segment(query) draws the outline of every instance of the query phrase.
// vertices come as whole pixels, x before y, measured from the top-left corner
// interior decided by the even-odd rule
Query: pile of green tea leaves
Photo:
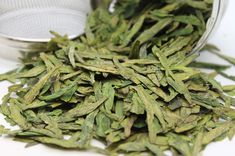
[[[219,141],[229,136],[231,140],[235,133],[235,101],[232,97],[235,93],[235,86],[222,86],[214,79],[217,73],[230,77],[223,72],[228,66],[217,65],[194,61],[197,57],[196,53],[189,55],[206,29],[206,23],[211,14],[212,0],[119,0],[116,5],[114,13],[107,10],[108,3],[104,3],[88,16],[85,33],[76,40],[72,41],[55,33],[55,37],[48,44],[48,48],[45,52],[37,53],[25,53],[21,59],[21,67],[13,71],[0,75],[0,81],[7,80],[14,84],[8,88],[9,92],[3,99],[0,109],[6,120],[12,126],[19,126],[20,130],[10,130],[0,125],[0,134],[11,136],[18,140],[30,144],[41,143],[56,146],[67,149],[75,149],[98,152],[107,155],[115,156],[121,154],[129,156],[154,155],[163,156],[166,151],[171,151],[173,155],[196,156],[210,143],[214,141]],[[105,149],[99,148],[90,143],[94,139],[98,140],[106,145]],[[235,59],[223,55],[215,51],[213,52],[227,60],[234,66]],[[218,71],[211,74],[204,73],[197,68],[208,68]]]

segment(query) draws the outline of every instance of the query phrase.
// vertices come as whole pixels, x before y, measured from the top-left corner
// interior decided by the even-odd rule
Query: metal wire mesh
[[[67,34],[71,39],[83,33],[86,20],[86,15],[90,10],[90,5],[89,0],[0,0],[0,34],[12,38],[17,39],[39,41],[46,41],[50,39],[51,35],[49,32],[51,30],[55,31],[61,34]]]

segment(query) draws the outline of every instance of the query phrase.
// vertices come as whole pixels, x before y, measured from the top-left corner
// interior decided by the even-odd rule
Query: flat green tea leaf
[[[15,104],[11,103],[9,107],[11,119],[21,127],[21,128],[26,129],[30,128],[31,124],[27,122],[25,118],[21,113],[22,113],[20,109]]]
[[[158,145],[149,144],[149,142],[146,146],[151,152],[158,156],[165,156],[165,155],[160,148],[161,147],[156,146]]]
[[[230,68],[230,66],[217,64],[212,63],[200,62],[194,62],[190,64],[190,67],[199,68],[207,69],[220,70],[218,71],[222,70],[225,70],[229,68]]]
[[[170,146],[171,146],[181,153],[182,155],[187,156],[191,156],[191,154],[192,152],[188,142],[187,142],[178,136],[177,135],[174,135],[170,136],[170,137],[168,141]]]
[[[125,44],[124,42],[124,45],[130,44],[129,43],[134,36],[135,35],[139,32],[143,24],[146,17],[144,14],[143,16],[141,16],[133,26],[129,32],[128,33],[128,34],[124,40]]]
[[[174,19],[175,21],[183,23],[188,24],[199,26],[201,25],[201,21],[195,16],[191,15],[189,16],[178,16],[174,17]]]
[[[111,112],[112,107],[113,109],[114,102],[115,92],[114,88],[113,88],[111,83],[105,83],[103,86],[102,92],[103,90],[103,96],[107,98],[107,100],[106,100],[104,105],[107,111],[110,112]]]
[[[149,138],[153,143],[156,138],[156,133],[153,127],[152,128],[155,114],[162,125],[164,129],[166,127],[165,123],[166,124],[164,119],[163,116],[160,106],[151,98],[141,86],[138,86],[138,87],[134,89],[136,90],[139,96],[143,103],[144,103],[147,115],[147,119],[149,135]],[[152,105],[155,104],[155,107]]]
[[[97,130],[96,132],[98,136],[105,137],[107,131],[111,129],[111,122],[110,118],[108,118],[105,114],[100,112],[97,116],[96,119],[97,126]]]
[[[232,124],[231,122],[226,122],[228,123],[224,123],[215,128],[204,134],[202,142],[203,144],[207,144],[209,143],[223,134],[228,131]]]
[[[204,135],[204,133],[203,132],[199,132],[196,137],[194,143],[192,151],[192,155],[195,156],[196,156],[201,152],[202,148],[202,143]]]
[[[132,142],[127,142],[129,143],[120,144],[122,145],[118,146],[118,149],[126,152],[132,152],[134,151],[137,152],[135,151],[139,152],[147,150],[146,149],[146,147],[144,143]]]
[[[167,26],[172,22],[172,19],[164,19],[160,21],[154,25],[149,29],[144,31],[144,32],[135,40],[140,41],[141,44],[144,43],[152,38],[157,34],[163,29]]]
[[[0,136],[4,134],[8,134],[8,131],[10,130],[5,129],[5,127],[1,125],[0,126]]]
[[[40,91],[52,75],[56,69],[54,69],[50,71],[36,83],[24,97],[25,102],[28,104],[32,102],[38,95],[40,92]]]
[[[45,144],[54,145],[67,149],[79,149],[79,144],[76,142],[71,142],[73,141],[59,139],[46,137],[34,137],[33,139],[40,142]]]
[[[43,107],[48,105],[49,104],[43,101],[35,101],[29,105],[25,105],[27,106],[23,107],[23,110],[32,109]]]
[[[212,53],[218,56],[227,61],[233,65],[235,65],[235,58],[228,56],[225,55],[219,52],[219,49],[218,49],[214,47],[211,46],[213,45],[208,45],[208,49],[206,46],[206,50],[207,48],[211,54]]]
[[[98,101],[94,103],[82,103],[77,106],[79,107],[74,107],[76,108],[70,110],[70,111],[65,114],[72,117],[77,117],[86,115],[94,111],[95,110],[107,100],[107,99],[108,98],[104,97],[102,98]]]
[[[49,101],[56,99],[60,97],[62,97],[60,98],[67,102],[71,99],[72,96],[77,89],[77,85],[76,82],[68,86],[59,90],[56,92],[50,95],[44,96],[40,96],[39,98],[40,100]],[[71,93],[72,95],[70,95]]]
[[[88,148],[93,135],[93,128],[95,120],[95,118],[98,112],[98,110],[97,110],[93,112],[88,115],[87,116],[81,128],[82,128],[80,136],[79,145],[79,147],[84,148]]]
[[[220,71],[217,71],[220,75],[230,80],[235,81],[235,76],[233,76],[229,75],[224,72]]]
[[[37,66],[33,68],[32,69],[27,71],[28,72],[23,72],[23,73],[18,75],[18,77],[24,78],[35,77],[39,75],[45,71],[46,70],[45,66]]]

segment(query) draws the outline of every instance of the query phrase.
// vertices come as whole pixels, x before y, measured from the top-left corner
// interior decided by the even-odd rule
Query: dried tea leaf
[[[215,139],[217,138],[228,131],[232,125],[234,123],[228,122],[226,123],[224,123],[220,125],[206,133],[204,133],[204,136],[202,142],[203,144],[207,144],[211,142]]]
[[[24,99],[27,104],[31,103],[38,95],[40,92],[40,91],[49,79],[53,74],[55,72],[56,68],[54,68],[54,69],[50,71],[37,82],[24,97]]]
[[[150,144],[148,143],[146,146],[152,153],[158,156],[165,156],[165,155],[160,148],[156,145]]]
[[[24,72],[18,75],[18,77],[24,78],[35,77],[39,75],[45,71],[46,69],[46,67],[41,65],[42,66],[37,66],[31,69],[26,72]]]
[[[74,142],[72,141],[59,139],[46,137],[34,137],[33,139],[37,141],[45,144],[54,145],[67,149],[79,149],[79,144],[76,142]]]
[[[158,106],[158,103],[157,103],[152,99],[150,95],[148,95],[144,89],[140,86],[134,89],[136,90],[140,98],[144,104],[145,105],[145,109],[147,114],[147,121],[149,134],[149,138],[153,143],[156,138],[156,132],[153,126],[154,122],[154,117],[156,114],[156,116],[160,122],[163,128],[167,127],[166,126],[165,120],[164,120],[162,112],[160,106]],[[155,106],[152,105],[156,104],[155,105]]]
[[[230,66],[217,64],[213,63],[199,62],[194,62],[190,64],[190,67],[198,68],[211,69],[218,71],[222,70],[226,70],[226,69],[230,68]]]
[[[111,122],[110,118],[107,117],[104,113],[100,112],[100,114],[99,112],[96,118],[97,128],[97,132],[96,132],[98,136],[105,137],[106,133],[111,129]]]
[[[94,111],[95,110],[107,100],[107,99],[108,98],[104,97],[102,98],[98,101],[94,103],[85,103],[85,102],[78,105],[78,107],[76,107],[67,112],[65,116],[77,117],[86,115]]]
[[[9,107],[10,113],[10,118],[22,128],[26,130],[27,129],[31,127],[31,124],[27,122],[25,118],[21,113],[22,113],[19,107],[18,108],[15,104],[11,103],[10,103]]]
[[[170,134],[169,139],[168,141],[170,146],[171,146],[181,153],[182,155],[187,156],[191,156],[192,150],[189,145],[189,143],[184,140],[179,136],[175,135],[171,135]]]
[[[135,40],[140,41],[141,44],[144,43],[152,38],[157,34],[163,29],[167,26],[172,22],[172,19],[171,19],[165,18],[167,19],[164,19],[160,21],[154,25],[149,29],[144,31],[144,32]]]
[[[81,131],[79,143],[79,147],[82,148],[88,148],[90,146],[90,142],[93,136],[93,128],[95,120],[95,118],[98,112],[98,110],[97,110],[93,112],[88,115],[87,116],[81,128],[82,128]]]
[[[233,76],[229,75],[224,72],[220,71],[217,71],[220,75],[224,77],[233,81],[235,81],[235,76]]]
[[[225,55],[219,52],[221,51],[216,47],[213,45],[209,45],[211,44],[207,45],[206,45],[205,49],[209,51],[209,52],[214,54],[227,61],[233,65],[235,65],[235,58],[228,56]]]
[[[122,143],[119,147],[118,145],[118,149],[126,152],[134,152],[132,151],[139,152],[146,151],[146,148],[145,143],[133,142],[128,142],[123,144]]]
[[[192,154],[193,156],[197,156],[201,151],[202,149],[202,145],[204,134],[203,132],[199,132],[196,137],[194,141],[193,149],[192,150]]]
[[[103,96],[107,98],[107,100],[106,100],[104,105],[106,109],[107,112],[111,112],[112,109],[114,104],[115,91],[114,88],[113,88],[111,83],[105,83],[103,86],[102,90],[103,94]]]
[[[8,134],[10,131],[4,127],[5,126],[0,125],[0,136],[4,134]]]

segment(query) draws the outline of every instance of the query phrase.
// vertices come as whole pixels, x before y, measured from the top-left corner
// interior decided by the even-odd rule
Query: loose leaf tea
[[[107,8],[110,2],[106,0],[88,16],[85,34],[72,42],[65,36],[61,36],[54,32],[55,37],[48,44],[48,49],[43,53],[23,53],[21,67],[16,70],[0,75],[0,81],[7,80],[13,83],[9,88],[9,93],[3,98],[0,111],[11,126],[19,125],[19,130],[13,131],[0,126],[0,135],[9,135],[20,141],[28,142],[29,144],[40,143],[52,145],[67,149],[77,149],[91,151],[113,156],[123,154],[129,156],[150,155],[165,156],[164,151],[171,151],[173,155],[196,156],[211,142],[221,140],[226,137],[232,139],[235,133],[235,99],[228,95],[235,95],[235,86],[221,86],[214,78],[214,74],[205,74],[197,68],[211,69],[222,72],[230,66],[199,62],[195,62],[196,54],[189,55],[206,29],[206,23],[211,14],[213,4],[211,0],[163,0],[159,1],[149,0],[118,0],[112,13]],[[90,143],[94,139],[98,140],[106,145],[106,149],[101,149]],[[214,53],[233,63],[233,58],[214,52]]]

